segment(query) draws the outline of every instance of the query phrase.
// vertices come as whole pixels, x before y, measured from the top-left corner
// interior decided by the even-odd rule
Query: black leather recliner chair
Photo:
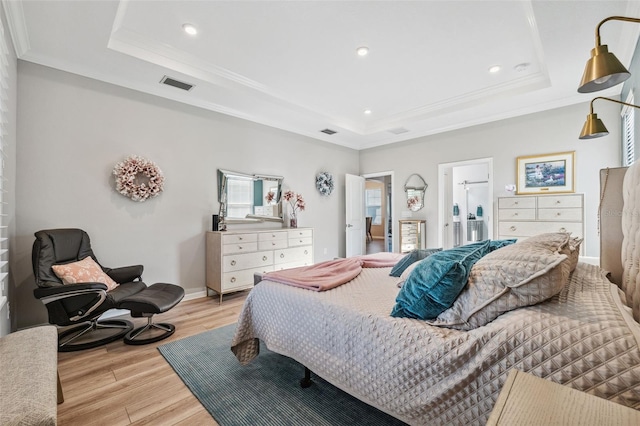
[[[116,268],[107,268],[101,265],[92,250],[88,234],[80,229],[53,229],[36,232],[32,255],[33,271],[38,288],[34,290],[35,297],[41,300],[47,308],[50,323],[60,326],[71,326],[59,333],[59,350],[64,352],[91,348],[117,340],[133,330],[133,325],[131,321],[119,319],[97,321],[99,317],[107,310],[118,307],[124,299],[142,292],[148,287],[142,280],[143,265],[139,265]],[[108,276],[120,285],[107,293],[107,285],[100,283],[87,283],[63,284],[53,271],[52,266],[58,264],[64,264],[82,260],[90,255]],[[180,297],[172,306],[183,297]]]

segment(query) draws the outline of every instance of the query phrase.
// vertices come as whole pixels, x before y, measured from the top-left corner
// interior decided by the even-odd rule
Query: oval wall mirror
[[[424,207],[424,200],[425,192],[428,186],[424,179],[418,174],[414,173],[407,179],[405,183],[404,188],[406,194],[407,204],[407,208],[412,211],[418,211]]]

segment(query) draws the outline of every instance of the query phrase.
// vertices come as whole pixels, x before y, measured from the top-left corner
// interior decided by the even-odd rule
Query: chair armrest
[[[80,307],[74,308],[71,312],[67,311],[66,315],[70,321],[78,321],[90,316],[96,309],[100,307],[107,297],[107,285],[100,283],[81,283],[54,287],[38,288],[33,291],[36,298],[40,299],[43,304],[47,305],[52,303],[61,302],[66,299],[72,299],[77,298],[76,302],[82,304]]]
[[[136,279],[142,281],[143,265],[131,265],[133,266],[128,266],[116,268],[104,268],[105,273],[110,277],[117,283],[123,283],[130,282],[136,280]]]
[[[71,297],[71,296],[79,293],[83,294],[92,293],[98,293],[107,290],[107,286],[102,283],[77,283],[79,284],[58,285],[54,287],[47,287],[35,288],[34,293],[35,297],[39,299],[54,297],[61,295],[68,295],[65,297]]]

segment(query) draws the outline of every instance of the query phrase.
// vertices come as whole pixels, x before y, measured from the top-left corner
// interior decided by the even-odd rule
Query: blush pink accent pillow
[[[96,282],[105,284],[108,292],[116,288],[119,284],[117,283],[102,271],[99,265],[90,257],[87,257],[80,261],[72,263],[60,265],[53,265],[52,268],[54,272],[63,282],[63,284],[88,283]]]

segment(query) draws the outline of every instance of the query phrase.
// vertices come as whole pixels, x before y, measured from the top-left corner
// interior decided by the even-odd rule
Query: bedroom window
[[[253,179],[243,179],[235,177],[233,179],[229,179],[228,182],[227,217],[244,218],[248,214],[253,214]]]
[[[635,124],[635,108],[626,106],[624,106],[621,112],[623,132],[622,139],[622,166],[629,166],[635,161],[635,136],[634,132]],[[627,103],[634,104],[634,96],[632,91],[630,91],[626,101]]]
[[[381,217],[382,193],[381,189],[367,189],[365,192],[366,216],[372,217],[372,225],[381,225],[382,221]]]

